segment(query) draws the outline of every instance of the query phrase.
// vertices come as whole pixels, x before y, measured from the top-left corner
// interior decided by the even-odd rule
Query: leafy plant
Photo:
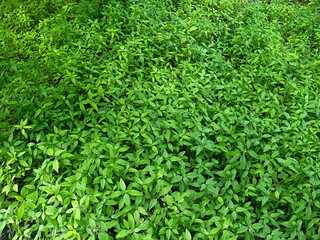
[[[47,0],[29,1],[6,1],[0,7],[0,67],[0,232],[3,238],[22,239],[245,239],[319,239],[320,202],[319,195],[319,63],[319,5],[278,1],[255,1],[249,4],[244,1],[155,1],[151,0],[107,1],[51,1]]]

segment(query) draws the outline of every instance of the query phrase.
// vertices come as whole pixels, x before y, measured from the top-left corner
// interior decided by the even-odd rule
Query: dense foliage
[[[320,239],[320,161],[319,129],[320,99],[320,10],[318,2],[276,1],[256,1],[252,3],[234,0],[130,0],[126,1],[108,0],[11,0],[0,4],[0,165],[0,231],[11,239],[206,239]]]

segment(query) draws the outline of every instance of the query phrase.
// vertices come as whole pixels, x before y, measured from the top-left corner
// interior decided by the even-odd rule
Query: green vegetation
[[[320,127],[320,55],[320,2],[276,1],[257,1],[253,3],[237,0],[130,0],[126,1],[110,0],[4,0],[0,6],[0,232],[12,231],[9,239],[215,239],[223,240],[248,239],[320,239]]]

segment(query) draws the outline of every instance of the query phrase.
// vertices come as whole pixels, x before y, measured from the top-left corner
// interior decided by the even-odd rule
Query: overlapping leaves
[[[160,1],[45,1],[14,2],[1,6],[1,30],[0,117],[0,187],[0,230],[12,229],[16,238],[77,239],[289,239],[318,239],[319,219],[319,89],[319,14],[314,4],[304,5],[285,4],[275,1],[270,4],[258,1],[251,4],[238,1]]]

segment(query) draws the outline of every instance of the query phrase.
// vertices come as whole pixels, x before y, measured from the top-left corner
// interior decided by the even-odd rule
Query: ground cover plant
[[[0,202],[0,239],[242,239],[320,239],[319,137],[320,87],[320,7],[317,1],[291,1],[183,0],[179,1],[131,0],[124,1],[50,0],[10,0],[0,4]]]

